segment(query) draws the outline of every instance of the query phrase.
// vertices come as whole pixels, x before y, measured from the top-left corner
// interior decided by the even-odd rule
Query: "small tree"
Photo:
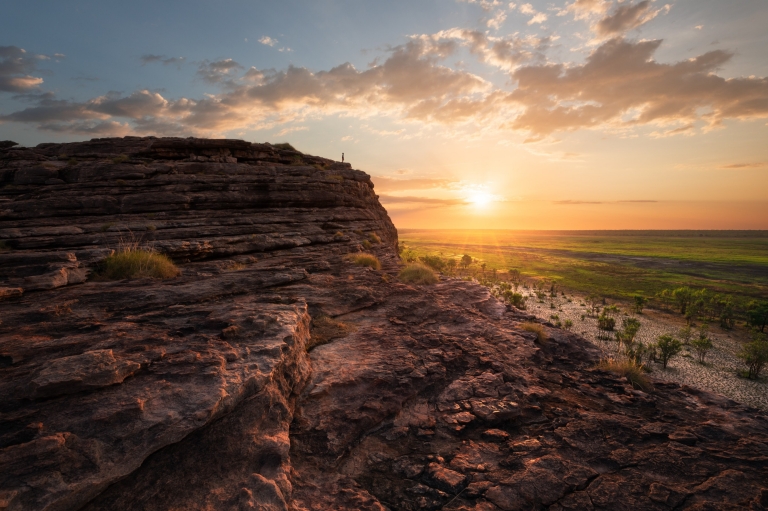
[[[481,262],[481,265],[482,273],[485,274],[486,264],[484,261],[482,264]]]
[[[469,267],[472,264],[473,260],[471,256],[467,254],[464,254],[461,259],[461,264],[465,269]]]
[[[677,305],[682,315],[686,315],[687,310],[692,301],[694,297],[694,291],[690,288],[686,286],[675,289],[672,292],[672,297],[674,301]]]
[[[592,293],[585,298],[585,302],[589,309],[588,308],[590,316],[595,316],[599,310],[602,303],[602,297],[596,294]]]
[[[693,337],[693,333],[692,329],[690,325],[686,325],[686,326],[682,328],[678,331],[677,336],[682,342],[684,345],[688,345]]]
[[[455,271],[457,266],[457,262],[454,258],[449,258],[447,261],[447,267],[450,273],[455,273]]]
[[[757,302],[753,301],[748,305],[747,315],[748,323],[760,332],[764,332],[765,327],[768,325],[768,302]]]
[[[633,297],[634,301],[634,312],[638,314],[642,314],[643,310],[646,305],[648,300],[644,297],[640,295],[636,295]]]
[[[705,337],[700,337],[691,341],[691,345],[696,352],[698,357],[699,362],[703,364],[706,355],[713,347],[713,343],[708,337],[704,336]]]
[[[748,377],[751,379],[758,379],[762,369],[768,361],[768,340],[766,340],[766,336],[761,334],[756,336],[755,340],[745,345],[738,356],[748,365]]]
[[[625,343],[630,344],[633,342],[641,326],[640,321],[634,318],[625,318],[622,323],[623,330],[622,335]]]
[[[658,350],[658,356],[662,363],[665,370],[670,359],[679,354],[682,349],[682,343],[670,335],[664,335],[659,336],[656,346]]]

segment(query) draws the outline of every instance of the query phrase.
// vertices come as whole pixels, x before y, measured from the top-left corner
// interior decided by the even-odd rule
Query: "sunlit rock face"
[[[651,392],[636,391],[623,379],[593,369],[600,354],[579,336],[548,327],[549,341],[540,343],[519,324],[531,319],[499,302],[473,282],[445,279],[430,287],[398,283],[397,234],[365,174],[345,165],[275,146],[231,140],[169,139],[146,137],[24,147],[0,145],[0,510],[228,509],[295,510],[378,509],[763,509],[768,503],[768,420],[756,411],[696,389],[658,383]],[[171,257],[182,271],[177,278],[100,281],[93,274],[103,257],[127,244],[150,247]],[[336,338],[307,352],[315,318],[330,316],[348,326]],[[376,254],[384,266],[378,271],[353,265],[344,256],[362,250]]]

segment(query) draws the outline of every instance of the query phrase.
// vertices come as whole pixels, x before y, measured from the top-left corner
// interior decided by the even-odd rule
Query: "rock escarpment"
[[[0,285],[4,299],[0,304],[0,510],[235,509],[301,510],[360,509],[764,509],[768,502],[768,421],[762,414],[711,394],[666,383],[642,393],[617,376],[592,369],[599,354],[580,337],[552,328],[545,344],[519,328],[526,317],[496,301],[482,286],[450,278],[428,288],[397,283],[396,231],[378,202],[368,176],[346,165],[272,146],[227,140],[127,138],[23,148],[0,147]],[[123,243],[146,244],[178,261],[182,275],[170,280],[93,281],[90,274],[96,263]],[[307,352],[315,320],[327,315],[348,325],[336,338]],[[381,272],[352,265],[344,257],[377,239],[370,248],[384,263]]]

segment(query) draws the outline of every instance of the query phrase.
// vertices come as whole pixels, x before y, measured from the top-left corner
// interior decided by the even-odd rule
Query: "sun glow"
[[[490,204],[495,201],[495,197],[487,191],[480,189],[473,189],[468,191],[467,201],[476,207],[482,208],[486,207]]]

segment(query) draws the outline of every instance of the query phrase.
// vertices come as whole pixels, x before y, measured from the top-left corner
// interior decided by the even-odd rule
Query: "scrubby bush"
[[[633,306],[633,310],[638,314],[642,314],[643,310],[646,305],[648,300],[644,297],[640,295],[635,295],[633,298],[634,303]]]
[[[118,164],[126,162],[130,159],[129,158],[126,154],[122,154],[111,159],[114,164]]]
[[[438,282],[438,278],[433,270],[429,267],[420,263],[412,263],[402,269],[399,274],[399,278],[401,282],[413,284],[433,284]]]
[[[381,239],[376,232],[371,232],[368,236],[368,240],[370,243],[377,244],[381,243]]]
[[[430,255],[426,255],[419,258],[425,265],[437,271],[441,272],[445,270],[448,264],[446,260],[438,256]]]
[[[570,331],[573,326],[573,321],[569,319],[566,319],[563,324],[564,329],[568,331]]]
[[[682,343],[670,335],[665,334],[658,337],[656,345],[658,352],[658,357],[664,368],[666,368],[669,360],[680,353],[682,349]]]
[[[515,292],[511,290],[507,290],[503,292],[503,296],[505,300],[515,307],[521,310],[526,310],[526,305],[527,297],[526,297],[520,293]]]
[[[752,342],[745,344],[739,354],[739,357],[748,365],[748,377],[751,379],[758,379],[761,371],[768,361],[768,342],[765,335],[758,335]]]
[[[548,339],[548,335],[546,331],[543,326],[537,323],[528,322],[522,324],[521,328],[526,331],[532,332],[536,334],[536,340],[540,343],[544,343]]]
[[[652,386],[644,373],[644,369],[642,365],[630,359],[624,359],[618,360],[609,358],[600,361],[598,368],[624,377],[635,387],[645,391],[651,390]]]
[[[692,340],[690,344],[696,352],[698,357],[699,362],[703,364],[707,353],[713,348],[713,343],[707,336],[702,336],[698,338],[693,340]]]
[[[166,279],[176,277],[180,272],[171,259],[164,255],[148,250],[135,247],[126,247],[108,256],[99,264],[96,274],[97,278],[109,280],[116,280],[130,278],[155,278]]]
[[[376,270],[381,270],[381,264],[379,260],[375,255],[368,253],[358,253],[350,256],[350,261],[359,266],[368,267],[372,268]]]
[[[362,241],[362,245],[366,250],[370,250],[372,248],[372,244],[367,240]]]

